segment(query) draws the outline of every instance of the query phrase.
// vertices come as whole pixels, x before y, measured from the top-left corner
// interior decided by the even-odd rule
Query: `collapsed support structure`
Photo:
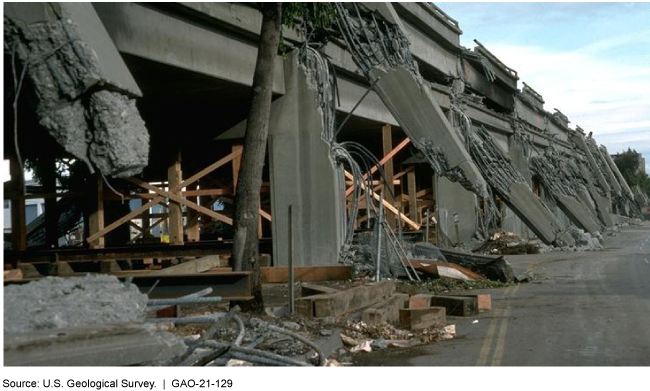
[[[277,56],[267,170],[264,174],[262,209],[265,236],[272,232],[273,264],[284,265],[289,254],[287,208],[293,206],[296,264],[325,265],[337,262],[339,250],[354,229],[369,229],[380,201],[396,233],[421,234],[433,242],[457,245],[470,241],[476,232],[507,230],[523,237],[535,236],[547,243],[556,243],[573,224],[591,233],[612,224],[612,202],[617,213],[632,214],[638,198],[627,185],[606,152],[588,144],[562,113],[545,111],[543,97],[529,86],[517,89],[518,75],[481,44],[471,51],[459,45],[460,24],[430,3],[337,4],[341,18],[328,42],[303,44],[306,38],[285,30],[286,45],[318,51],[321,58],[296,54]],[[16,42],[16,64],[29,62],[30,54],[20,48],[47,50],[33,27],[40,26],[62,46],[48,62],[26,70],[25,80],[49,79],[53,88],[41,93],[67,105],[53,107],[46,104],[34,116],[68,151],[108,175],[131,175],[147,162],[145,146],[151,145],[150,165],[140,178],[114,183],[127,202],[102,184],[102,176],[92,177],[92,190],[47,195],[50,199],[65,198],[58,208],[71,204],[85,205],[83,215],[91,229],[82,236],[94,246],[119,246],[167,240],[173,248],[196,241],[229,239],[233,200],[245,120],[259,33],[260,14],[252,5],[235,3],[101,3],[73,5],[33,5],[35,13],[9,12],[9,41]],[[356,143],[376,157],[377,163],[359,162],[366,174],[362,182],[339,169],[346,143]],[[124,137],[137,156],[123,166],[120,146],[104,142],[102,125],[131,136],[143,130],[135,115],[141,115],[150,130],[150,139]],[[15,220],[24,222],[25,198],[37,196],[39,189],[10,193],[16,205]],[[336,92],[325,89],[317,69],[324,66],[336,81]],[[70,32],[77,35],[70,45],[61,35],[60,16],[68,14]],[[65,120],[80,122],[82,113],[88,132],[56,123]],[[76,91],[72,74],[89,75]],[[355,192],[360,193],[358,215],[352,213]],[[126,114],[124,123],[112,122],[117,112]],[[96,54],[97,65],[79,65]],[[552,166],[563,168],[557,178],[551,178]],[[14,45],[7,45],[4,58],[11,58]],[[71,111],[70,116],[52,114],[58,109]],[[452,116],[460,110],[465,116],[459,123]],[[137,112],[132,101],[141,95]],[[77,200],[92,200],[92,208]],[[6,5],[6,10],[18,9],[17,5]],[[105,156],[114,161],[100,163]],[[58,86],[55,77],[64,76]]]
[[[139,173],[148,164],[149,135],[133,99],[142,95],[140,90],[103,26],[93,7],[88,3],[23,3],[5,4],[5,54],[10,56],[14,75],[14,94],[16,103],[24,87],[29,84],[34,90],[28,92],[35,97],[38,121],[66,151],[87,164],[92,173],[96,167],[104,176],[123,177]]]

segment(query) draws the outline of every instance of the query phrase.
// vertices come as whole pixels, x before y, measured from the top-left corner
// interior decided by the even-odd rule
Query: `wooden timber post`
[[[12,248],[15,250],[25,250],[27,246],[26,233],[26,221],[25,198],[24,177],[24,173],[22,169],[19,165],[15,157],[10,160],[10,172],[13,191],[15,192],[15,196],[11,201],[11,212],[12,226],[11,224]]]
[[[384,194],[387,200],[393,202],[391,196],[388,194],[395,194],[395,190],[393,181],[394,171],[393,159],[392,157],[384,163],[383,170],[385,175],[384,187]],[[387,124],[382,127],[383,155],[386,156],[393,150],[392,133],[392,129],[391,125]],[[388,214],[386,217],[387,221],[391,226],[395,226],[396,219],[394,215]],[[394,203],[397,207],[397,199]]]
[[[57,198],[51,196],[44,199],[44,213],[46,237],[46,248],[57,248],[59,235],[58,225],[59,215],[57,209]],[[46,193],[52,194],[56,194],[56,161],[53,153],[49,151],[43,160],[43,182],[42,184]]]
[[[183,222],[182,207],[181,203],[170,199],[169,206],[169,236],[171,245],[183,245]],[[182,182],[181,159],[181,153],[179,150],[174,156],[168,168],[168,184],[170,193],[182,197],[182,189],[176,189]]]
[[[199,213],[195,210],[187,207],[187,225],[185,230],[187,237],[188,242],[198,242],[200,239],[200,227],[199,223],[198,218]],[[186,196],[187,200],[198,204],[198,196]],[[197,184],[193,183],[188,186],[186,190],[197,190]]]
[[[104,229],[104,211],[103,188],[103,179],[100,174],[96,174],[95,179],[95,190],[93,193],[93,210],[89,217],[89,235],[93,235]],[[105,244],[105,240],[104,236],[100,236],[95,240],[90,243],[90,248],[104,248]]]
[[[415,168],[407,173],[408,186],[409,200],[409,216],[413,221],[417,221],[417,196],[416,192],[417,192],[415,172]]]

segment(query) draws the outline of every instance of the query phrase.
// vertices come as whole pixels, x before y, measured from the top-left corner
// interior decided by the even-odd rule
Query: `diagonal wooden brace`
[[[392,213],[400,216],[401,220],[403,221],[418,231],[420,229],[421,225],[413,221],[402,214],[392,205],[384,199],[383,202],[385,208]],[[380,202],[381,198],[376,192],[371,192],[373,198]],[[352,174],[347,171],[344,172],[346,178],[350,179],[354,178]],[[361,186],[363,190],[367,190],[365,184],[362,182]]]
[[[231,225],[233,224],[233,220],[230,218],[200,205],[182,198],[182,197],[163,190],[139,179],[130,177],[125,179],[128,181],[160,195],[187,207],[209,216],[213,218]]]

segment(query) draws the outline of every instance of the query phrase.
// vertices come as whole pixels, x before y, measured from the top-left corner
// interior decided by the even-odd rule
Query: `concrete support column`
[[[337,170],[330,156],[330,145],[321,138],[322,124],[321,112],[317,106],[317,92],[308,86],[304,72],[299,68],[295,52],[284,61],[285,73],[286,95],[273,102],[269,130],[269,151],[270,171],[274,265],[286,267],[289,253],[288,208],[292,205],[294,260],[295,265],[331,265],[338,263],[338,254],[344,238],[345,228],[345,182],[341,171]]]
[[[468,191],[456,182],[452,182],[444,177],[438,177],[437,184],[438,224],[441,233],[445,235],[454,245],[460,236],[461,242],[469,241],[478,229],[478,223],[476,211],[476,195]],[[439,236],[438,240],[440,244],[445,243]],[[456,230],[456,225],[458,225],[458,236]]]

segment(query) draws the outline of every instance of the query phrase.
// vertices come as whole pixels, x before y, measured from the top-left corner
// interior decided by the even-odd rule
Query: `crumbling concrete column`
[[[66,151],[87,164],[92,173],[96,168],[105,175],[117,177],[131,176],[140,172],[148,164],[149,136],[133,100],[142,94],[90,3],[37,3],[19,2],[4,4],[5,15],[4,19],[5,55],[9,56],[18,68],[14,70],[19,77],[14,87],[18,93],[30,93],[35,99],[36,114],[39,124],[45,128]],[[29,87],[31,91],[20,91]]]
[[[458,239],[456,229],[456,224],[458,227],[458,234],[461,244],[467,242],[472,239],[478,230],[478,223],[476,207],[477,203],[477,196],[463,188],[460,184],[451,181],[444,177],[436,176],[438,183],[435,185],[438,190],[436,197],[436,201],[438,208],[439,227],[443,234],[454,244],[458,244]]]
[[[273,103],[269,128],[269,152],[272,214],[273,256],[275,266],[286,266],[289,255],[288,208],[292,206],[292,225],[294,249],[293,257],[295,265],[327,265],[337,263],[340,249],[343,243],[345,230],[345,183],[342,172],[338,170],[330,156],[330,146],[322,137],[323,125],[322,112],[318,106],[316,86],[308,81],[303,67],[298,64],[298,54],[294,52],[284,61],[284,69],[286,94]]]
[[[605,226],[610,227],[614,225],[611,208],[611,191],[610,186],[603,175],[597,162],[591,152],[583,133],[580,131],[574,131],[568,137],[576,149],[585,155],[589,169],[584,164],[580,164],[583,177],[588,181],[588,189],[596,205],[599,219]]]

